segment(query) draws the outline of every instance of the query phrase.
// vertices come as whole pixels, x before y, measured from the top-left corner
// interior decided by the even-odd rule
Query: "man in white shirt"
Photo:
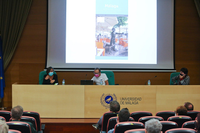
[[[109,85],[107,76],[105,75],[107,74],[102,73],[101,75],[101,69],[99,68],[95,68],[94,71],[94,77],[90,80],[93,80],[96,84],[97,85]]]

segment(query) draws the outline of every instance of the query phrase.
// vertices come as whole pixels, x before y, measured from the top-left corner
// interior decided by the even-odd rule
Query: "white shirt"
[[[97,85],[105,85],[105,81],[109,80],[108,79],[105,73],[100,73],[102,74],[98,77],[95,77],[95,76],[90,80],[94,80],[92,81],[96,82]],[[102,82],[102,83],[101,84],[101,82]]]

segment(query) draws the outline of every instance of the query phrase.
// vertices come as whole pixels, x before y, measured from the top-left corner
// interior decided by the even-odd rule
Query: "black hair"
[[[192,111],[194,108],[193,104],[189,102],[186,102],[184,105],[188,111]],[[193,105],[192,106],[190,109],[189,105]]]
[[[127,108],[123,108],[122,111],[121,109],[118,115],[119,119],[119,122],[125,122],[129,120],[130,114],[128,109]]]
[[[99,73],[101,73],[101,69],[97,67],[93,70],[96,71],[94,70],[99,70]]]
[[[47,68],[46,73],[48,74],[51,70],[52,69],[54,68],[50,66],[50,67]],[[53,69],[53,71],[54,71],[54,70]]]
[[[110,111],[114,112],[118,112],[120,109],[120,104],[116,101],[111,101],[110,104]]]
[[[185,72],[183,73],[187,75],[188,73],[188,69],[186,68],[181,68],[182,69],[180,71]]]

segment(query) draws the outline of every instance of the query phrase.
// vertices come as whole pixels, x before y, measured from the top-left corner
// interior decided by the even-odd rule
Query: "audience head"
[[[8,126],[5,121],[1,120],[0,121],[0,133],[8,133]]]
[[[110,111],[117,112],[120,110],[120,104],[116,101],[111,101],[110,104]]]
[[[46,73],[50,76],[52,76],[54,71],[53,67],[48,67],[46,71]]]
[[[129,120],[130,114],[128,109],[126,108],[122,108],[124,109],[121,109],[118,115],[119,119],[119,122],[125,122]]]
[[[11,116],[12,120],[20,120],[23,113],[23,108],[22,107],[18,105],[18,106],[13,107],[11,110]]]
[[[195,127],[197,131],[200,131],[200,113],[198,113],[197,115],[196,124],[195,122]]]
[[[145,123],[145,127],[146,133],[160,133],[162,129],[162,125],[159,120],[155,119],[151,119],[146,122]]]
[[[176,115],[186,115],[187,114],[187,110],[184,106],[181,106],[177,107],[175,114],[176,112]]]
[[[180,74],[182,74],[185,75],[183,74],[187,75],[188,73],[188,69],[186,68],[181,68],[180,70]]]
[[[187,101],[184,105],[188,111],[193,111],[194,107],[192,103],[188,102]]]
[[[99,77],[101,74],[101,69],[97,67],[94,69],[94,73],[95,77]]]

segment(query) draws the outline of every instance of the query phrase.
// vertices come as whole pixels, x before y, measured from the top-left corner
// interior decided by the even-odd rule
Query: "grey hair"
[[[8,133],[8,126],[5,121],[1,120],[0,121],[0,133]]]
[[[151,119],[146,122],[145,123],[145,128],[147,132],[148,133],[160,133],[160,132],[162,129],[162,125],[159,120],[155,119]]]

